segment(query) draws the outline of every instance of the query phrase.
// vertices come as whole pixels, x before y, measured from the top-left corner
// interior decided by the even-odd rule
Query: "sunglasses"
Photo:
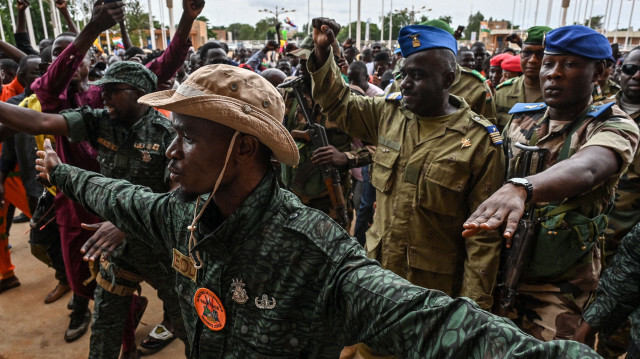
[[[631,76],[635,74],[639,71],[640,71],[640,65],[630,64],[624,64],[623,66],[622,64],[621,71],[625,74]]]
[[[521,52],[521,57],[524,58],[528,58],[534,55],[539,59],[543,59],[542,58],[544,55],[544,50],[534,51],[528,51],[526,50]]]

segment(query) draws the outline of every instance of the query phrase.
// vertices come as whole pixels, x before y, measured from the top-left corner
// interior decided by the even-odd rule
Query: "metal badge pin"
[[[471,145],[471,141],[468,139],[462,138],[461,143],[461,148],[463,148],[470,147]]]
[[[275,308],[276,304],[276,300],[272,297],[270,301],[268,295],[264,294],[263,294],[260,300],[256,296],[255,301],[255,305],[260,309],[271,309]]]
[[[150,162],[151,161],[151,157],[148,151],[147,150],[143,150],[142,153],[142,161],[146,163]]]
[[[246,303],[249,298],[245,289],[244,290],[245,284],[241,279],[233,279],[231,285],[233,289],[233,293],[232,298],[235,302],[239,304],[243,304]]]

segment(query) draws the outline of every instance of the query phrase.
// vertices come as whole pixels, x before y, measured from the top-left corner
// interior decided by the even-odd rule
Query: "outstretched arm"
[[[599,146],[590,146],[582,149],[569,159],[560,162],[540,173],[527,177],[532,184],[534,189],[531,203],[550,202],[573,197],[590,190],[618,171],[621,165],[621,159],[614,151],[608,148]],[[526,191],[524,187],[507,183],[480,205],[464,224],[463,236],[468,237],[483,231],[498,229],[501,225],[507,224],[503,235],[508,239],[507,246],[509,246],[511,238],[525,209]]]
[[[14,130],[34,135],[43,134],[48,134],[68,136],[69,130],[67,123],[62,115],[44,113],[19,106],[0,102],[0,123]]]
[[[67,4],[67,0],[56,0],[55,5],[63,16],[70,32],[78,33],[78,30],[68,10]]]
[[[119,23],[120,30],[121,32],[121,36],[123,44],[125,50],[127,50],[132,47],[133,47],[133,45],[128,34],[128,32],[126,28],[125,22],[124,20]]]

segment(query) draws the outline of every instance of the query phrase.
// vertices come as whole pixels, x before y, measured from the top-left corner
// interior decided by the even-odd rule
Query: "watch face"
[[[523,178],[513,178],[508,181],[519,185],[524,185],[528,184],[529,181]]]

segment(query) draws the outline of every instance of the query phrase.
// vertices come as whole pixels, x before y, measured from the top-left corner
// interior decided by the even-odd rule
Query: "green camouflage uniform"
[[[348,86],[340,79],[338,67],[331,61],[327,61],[321,68],[315,69],[315,57],[307,63],[314,82],[313,96],[330,118],[352,135],[377,146],[373,159],[371,184],[376,188],[377,208],[372,226],[367,233],[366,246],[368,257],[379,259],[384,269],[389,269],[413,283],[424,287],[441,290],[450,295],[470,297],[486,310],[492,306],[492,294],[498,269],[501,238],[497,231],[485,232],[471,238],[462,238],[462,224],[471,212],[502,185],[504,174],[504,161],[498,132],[490,122],[470,111],[465,100],[451,95],[450,102],[460,109],[456,113],[438,118],[426,118],[418,116],[405,109],[398,100],[400,93],[374,98],[351,95]],[[435,132],[425,132],[426,121],[441,121]]]
[[[622,239],[640,220],[640,157],[637,151],[633,161],[629,166],[627,170],[621,177],[616,189],[614,207],[609,216],[609,224],[605,236],[605,244],[604,248],[605,258],[605,266],[607,267],[616,253]],[[617,358],[626,352],[630,337],[630,324],[628,320],[621,328],[612,335],[602,332],[598,334],[598,343],[597,350],[604,358]],[[640,122],[640,110],[639,112],[628,114],[637,124]],[[621,93],[618,93],[614,99],[607,99],[602,102],[609,102],[615,100],[619,105]]]
[[[598,287],[596,300],[584,311],[583,319],[595,329],[606,335],[611,335],[626,322],[631,321],[631,338],[639,349],[640,346],[640,227],[638,223],[622,240],[617,254],[613,259],[608,268],[604,271]]]
[[[363,340],[376,350],[405,358],[456,357],[471,358],[546,357],[597,358],[595,352],[582,344],[566,341],[542,343],[518,331],[510,321],[481,310],[467,298],[452,299],[439,292],[415,286],[379,266],[377,262],[366,258],[360,245],[324,213],[302,205],[296,196],[278,187],[274,174],[269,172],[235,212],[223,220],[214,201],[207,207],[194,233],[196,242],[191,253],[200,252],[203,268],[175,265],[178,271],[176,284],[193,358],[337,358],[343,346]],[[156,194],[145,188],[62,164],[51,172],[51,181],[64,193],[101,216],[110,220],[128,233],[136,233],[155,242],[155,247],[173,254],[178,263],[190,264],[188,239],[195,203],[183,203],[172,193]],[[210,317],[199,315],[194,306],[194,294],[205,287],[219,297],[227,322],[217,332],[202,322]]]
[[[549,116],[545,103],[535,104],[519,104],[513,109],[514,115],[504,132],[509,160],[508,178],[516,177],[519,172],[520,150],[513,145],[517,142],[538,146],[550,150],[542,165],[543,171],[557,163],[567,136],[572,133],[567,158],[586,146],[602,146],[612,150],[618,154],[622,162],[619,171],[607,178],[603,184],[586,193],[568,200],[564,203],[578,203],[579,207],[572,209],[557,227],[544,220],[539,228],[530,263],[525,268],[521,282],[518,287],[519,295],[509,316],[525,331],[540,339],[547,340],[572,338],[583,310],[596,287],[601,267],[601,247],[606,221],[604,214],[608,211],[614,188],[619,178],[633,159],[638,141],[638,126],[616,106],[610,108],[606,106],[595,107],[591,106],[585,114],[568,124],[557,127],[549,134]],[[561,248],[550,253],[543,250],[544,238],[548,238]],[[586,222],[589,229],[585,234],[582,227],[570,219],[578,216],[592,222]],[[579,233],[581,243],[574,243],[572,237],[567,237],[574,231]],[[546,271],[552,271],[552,267],[566,268],[555,274],[540,274]],[[548,203],[537,203],[539,209]],[[535,217],[547,217],[541,213]],[[536,168],[535,160],[531,167]],[[557,238],[564,238],[568,243]]]
[[[495,103],[497,114],[497,125],[500,130],[502,130],[512,116],[508,113],[516,103],[522,103],[526,102],[525,98],[524,75],[519,77],[510,79],[496,86]],[[541,102],[544,100],[540,97],[533,102]]]
[[[128,180],[139,185],[149,187],[152,191],[160,193],[169,191],[166,150],[175,135],[169,120],[157,111],[152,108],[129,129],[117,121],[110,119],[109,111],[102,109],[93,109],[86,106],[79,109],[62,111],[69,127],[69,137],[72,142],[87,141],[98,150],[98,160],[102,174],[108,177]],[[184,339],[184,328],[180,314],[177,295],[174,290],[175,275],[171,268],[171,259],[165,252],[155,249],[146,238],[134,241],[129,238],[110,255],[108,269],[101,265],[95,295],[95,306],[90,347],[90,358],[118,358],[123,331],[131,301],[131,294],[120,292],[126,288],[135,288],[139,286],[138,279],[145,279],[156,288],[174,327],[175,335]],[[142,277],[114,278],[114,273],[121,269]],[[114,284],[112,292],[103,287]]]
[[[618,93],[621,89],[619,85],[612,80],[608,78],[604,86],[601,86],[597,83],[595,84],[593,92],[593,101],[602,101],[608,99],[614,98]]]
[[[467,69],[456,64],[456,79],[450,89],[450,94],[464,98],[473,112],[482,116],[493,124],[497,124],[497,118],[496,105],[490,88],[485,77],[479,71]]]
[[[282,166],[281,179],[285,187],[297,195],[304,204],[330,214],[332,207],[327,188],[322,178],[320,167],[313,164],[310,160],[313,150],[312,144],[299,138],[295,138],[300,155],[300,160],[298,166]],[[353,148],[352,143],[352,137],[339,129],[335,123],[327,121],[317,105],[315,105],[309,96],[304,96],[308,100],[307,105],[315,115],[314,121],[325,127],[329,144],[333,145],[339,152],[348,152],[348,165],[344,167],[337,167],[340,174],[342,191],[346,201],[348,217],[350,221],[353,213],[351,202],[348,197],[350,188],[350,178],[349,169],[368,165],[371,161],[371,156],[367,148]],[[304,131],[306,127],[306,122],[301,108],[292,91],[290,90],[284,93],[285,107],[285,115],[284,124],[289,131],[298,130]]]

